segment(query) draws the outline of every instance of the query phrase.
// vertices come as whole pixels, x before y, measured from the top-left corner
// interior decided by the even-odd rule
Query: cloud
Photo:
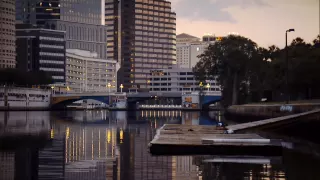
[[[172,0],[172,4],[177,14],[178,18],[187,18],[190,20],[205,20],[221,22],[228,22],[235,23],[236,21],[226,9],[230,7],[238,7],[245,8],[255,6],[269,6],[262,0]]]
[[[241,35],[249,38],[253,40],[263,47],[267,47],[274,44],[280,47],[284,47],[284,32],[289,28],[295,28],[296,31],[289,34],[288,39],[289,42],[296,37],[302,37],[305,41],[310,42],[319,34],[319,13],[319,0],[267,0],[261,1],[261,4],[253,1],[247,2],[251,0],[236,0],[239,2],[231,4],[231,0],[212,0],[208,3],[221,3],[225,2],[225,5],[220,6],[223,11],[229,13],[236,23],[230,23],[230,21],[222,21],[212,20],[215,18],[204,18],[192,21],[190,18],[181,17],[177,12],[177,33],[186,33],[200,37],[205,33],[211,33],[220,36],[228,35],[228,32],[237,32]],[[172,4],[175,6],[181,2],[186,0],[182,0],[176,2],[177,4]],[[201,2],[206,0],[197,0]],[[211,11],[213,15],[216,12]],[[264,4],[265,1],[269,4]]]

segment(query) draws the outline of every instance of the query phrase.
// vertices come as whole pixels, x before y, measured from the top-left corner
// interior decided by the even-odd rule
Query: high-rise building
[[[146,83],[151,69],[159,69],[168,68],[176,59],[176,14],[171,9],[171,3],[166,0],[134,0],[130,1],[120,0],[105,0],[105,23],[108,28],[108,41],[107,43],[108,59],[116,59],[122,65],[118,73],[118,86],[123,83],[124,87],[124,92],[131,88],[146,88]]]
[[[45,24],[47,20],[61,20],[71,22],[85,23],[88,24],[104,25],[104,0],[90,0],[86,1],[82,0],[45,0],[41,1],[37,0],[16,0],[16,19],[25,23],[36,24]]]
[[[103,25],[99,25],[82,23],[72,22],[59,20],[56,20],[52,21],[47,21],[46,23],[46,27],[48,28],[55,29],[61,31],[65,31],[66,33],[66,45],[67,49],[79,49],[88,51],[97,52],[98,56],[98,58],[103,59],[107,59],[107,27]]]
[[[55,83],[65,83],[65,65],[66,67],[65,59],[66,61],[65,52],[65,31],[60,31],[40,28],[35,25],[25,24],[16,24],[17,52],[17,67],[23,71],[45,71],[51,76]]]
[[[0,68],[15,68],[16,63],[15,59],[16,54],[15,43],[15,0],[0,0]]]
[[[200,41],[200,39],[191,35],[183,33],[184,34],[181,34],[177,35],[177,64],[185,68],[192,68],[197,64],[200,59],[198,56],[204,53],[209,44],[213,43],[217,40],[215,36],[203,36],[203,41]]]
[[[104,7],[104,0],[90,0],[86,1],[82,0],[48,0],[44,1],[32,0],[17,0],[16,7],[17,7],[16,18],[23,23],[37,24],[47,29],[66,31],[66,49],[78,49],[97,52],[100,59],[107,59],[107,27],[104,26],[105,22]]]
[[[193,68],[197,63],[200,59],[198,56],[204,53],[209,44],[207,43],[202,42],[198,41],[199,42],[193,42],[187,43],[189,42],[183,43],[177,43],[177,64],[185,68]]]

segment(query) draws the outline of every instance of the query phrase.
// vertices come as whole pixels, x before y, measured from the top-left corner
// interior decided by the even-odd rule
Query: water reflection
[[[98,111],[49,112],[0,112],[0,144],[2,144],[0,152],[0,180],[15,179],[38,180],[36,179],[93,180],[107,179],[120,180],[196,180],[200,179],[207,180],[262,179],[300,179],[305,176],[309,179],[320,179],[316,169],[320,166],[319,160],[309,155],[284,150],[283,157],[241,157],[187,156],[151,156],[148,152],[148,144],[156,134],[156,129],[167,123],[178,123],[194,125],[213,125],[224,121],[220,112],[214,112],[207,114],[196,112],[164,111],[118,112]],[[28,134],[28,137],[23,139],[24,143],[18,140]],[[12,137],[9,142],[4,139]],[[38,133],[28,133],[32,131]]]
[[[50,128],[50,113],[45,111],[38,112],[20,111],[16,111],[14,112],[0,112],[0,133],[15,133],[30,134],[35,133],[35,134],[48,131]]]

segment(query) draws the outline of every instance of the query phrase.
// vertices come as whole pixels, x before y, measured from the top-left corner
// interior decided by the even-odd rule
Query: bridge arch
[[[110,99],[110,97],[108,96],[67,96],[65,97],[53,97],[51,103],[52,101],[51,106],[52,108],[56,108],[65,107],[65,106],[73,103],[80,100],[89,100],[89,99],[98,101],[105,104],[109,105]]]
[[[205,108],[209,108],[210,105],[217,102],[220,102],[222,98],[221,96],[209,96],[207,95],[203,97],[202,100],[202,107]]]

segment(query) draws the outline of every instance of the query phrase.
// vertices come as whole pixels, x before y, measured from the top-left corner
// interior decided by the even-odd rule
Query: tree
[[[259,54],[257,44],[249,39],[241,36],[229,35],[221,40],[209,46],[207,50],[203,54],[199,56],[200,60],[197,64],[193,70],[197,79],[200,80],[211,79],[216,76],[218,77],[218,81],[222,87],[222,92],[224,103],[229,104],[237,104],[239,92],[242,92],[243,95],[247,95],[246,94],[250,85],[250,79],[256,71],[254,66],[263,60]]]
[[[53,80],[51,76],[50,76],[45,72],[44,71],[28,72],[21,71],[17,69],[1,69],[0,72],[0,84],[15,85],[27,86],[28,85],[45,85],[53,83]]]
[[[299,99],[303,99],[318,98],[315,92],[319,92],[318,84],[320,83],[320,79],[318,73],[320,70],[320,56],[318,43],[319,35],[311,44],[306,42],[301,38],[295,38],[288,47],[289,73],[289,91],[292,100]],[[287,68],[286,63],[285,55],[286,51],[285,49],[274,48],[274,45],[273,48],[269,48],[269,52],[271,61],[270,72],[270,79],[272,79],[272,82],[270,82],[270,87],[273,91],[273,94],[277,96],[276,100],[284,100],[283,96],[285,88],[285,78]]]

